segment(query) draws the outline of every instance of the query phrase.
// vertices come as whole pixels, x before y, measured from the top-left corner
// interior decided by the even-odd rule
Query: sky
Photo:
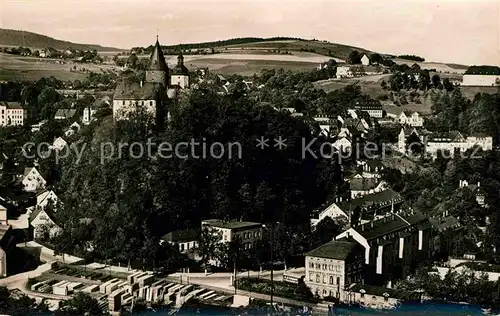
[[[73,42],[125,48],[137,46],[147,46],[154,43],[157,33],[162,45],[220,40],[238,37],[262,37],[285,36],[325,40],[364,48],[382,53],[419,55],[430,61],[476,64],[500,65],[500,0],[487,2],[479,1],[431,1],[379,0],[373,1],[295,0],[228,0],[224,1],[204,0],[193,1],[147,0],[0,0],[0,27],[30,31]]]

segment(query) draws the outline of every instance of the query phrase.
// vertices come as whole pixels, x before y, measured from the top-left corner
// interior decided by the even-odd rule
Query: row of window
[[[333,278],[335,277],[333,276],[323,275],[322,279],[321,276],[319,273],[309,273],[309,281],[311,282],[327,284],[327,283],[331,285],[341,285],[341,282],[340,277]]]
[[[335,271],[340,272],[342,271],[342,267],[338,265],[334,265],[330,264],[331,265],[316,263],[310,262],[309,265],[310,268],[320,270],[320,269],[325,270]]]
[[[256,232],[251,233],[253,232],[246,232],[242,234],[244,240],[245,239],[251,239],[253,234],[254,239],[255,238],[260,237],[261,232],[259,231],[254,231]]]
[[[135,103],[142,106],[143,105],[148,105],[147,103],[149,102],[149,106],[153,106],[153,101],[137,101]],[[126,105],[126,101],[124,99],[122,102],[122,105]]]

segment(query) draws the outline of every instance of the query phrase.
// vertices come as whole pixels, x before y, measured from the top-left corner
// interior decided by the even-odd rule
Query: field
[[[273,41],[231,45],[219,47],[224,49],[237,51],[241,50],[248,51],[246,50],[260,51],[279,50],[282,52],[286,51],[293,52],[301,52],[304,50],[312,50],[316,53],[327,56],[333,56],[340,60],[346,59],[352,50],[356,50],[369,53],[369,51],[365,49],[341,44],[319,41],[314,41],[291,40],[287,41]]]
[[[406,64],[410,66],[416,63],[423,69],[436,69],[437,72],[446,73],[458,74],[462,74],[469,68],[466,65],[452,64],[432,62],[418,62],[396,58],[392,60],[398,64]]]
[[[336,90],[341,89],[349,85],[356,84],[360,86],[363,93],[369,95],[373,98],[383,95],[388,93],[381,88],[381,80],[387,80],[390,74],[384,74],[382,75],[378,75],[368,76],[357,78],[348,79],[332,80],[326,80],[315,82],[314,86],[319,89],[322,89],[326,92],[328,92]]]
[[[60,80],[82,80],[86,78],[86,73],[80,70],[82,67],[91,71],[101,71],[101,69],[115,69],[115,67],[108,65],[84,64],[78,64],[70,61],[66,61],[62,65],[58,60],[48,59],[44,59],[33,57],[27,57],[5,54],[0,54],[0,81],[19,80],[37,80],[43,77],[48,77],[53,76]],[[75,66],[77,67],[77,71],[70,71]]]

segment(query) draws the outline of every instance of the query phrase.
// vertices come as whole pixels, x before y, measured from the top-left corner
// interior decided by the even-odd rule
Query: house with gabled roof
[[[54,117],[55,120],[73,120],[75,117],[77,112],[76,109],[58,109]]]
[[[346,302],[346,289],[353,284],[358,282],[362,282],[364,270],[364,254],[363,249],[359,244],[354,241],[342,240],[331,241],[316,248],[310,251],[305,254],[305,277],[304,281],[311,290],[313,294],[323,298],[328,297],[341,300]]]
[[[29,218],[30,226],[32,230],[32,235],[35,240],[43,239],[48,238],[53,238],[62,231],[61,227],[56,223],[55,218],[54,212],[52,208],[44,208],[38,207],[30,214]]]
[[[459,188],[467,188],[473,192],[476,198],[477,203],[481,206],[484,207],[488,207],[485,203],[485,193],[481,186],[480,187],[480,182],[477,182],[477,184],[469,184],[468,181],[464,180],[459,180]]]
[[[69,144],[61,137],[59,137],[55,139],[53,143],[50,147],[50,149],[57,150],[59,151],[65,148]]]
[[[26,192],[36,192],[37,190],[44,189],[46,184],[46,181],[35,167],[29,167],[25,168],[23,176],[22,174],[22,179],[21,181],[23,185]]]
[[[80,131],[81,127],[77,122],[73,122],[65,132],[65,136],[68,137],[69,137]]]
[[[403,110],[400,114],[398,118],[400,124],[415,127],[422,127],[424,122],[424,120],[422,116],[419,112],[415,111]]]
[[[349,225],[354,226],[367,222],[378,216],[382,216],[389,212],[397,211],[404,200],[400,194],[391,189],[387,189],[379,192],[365,195],[355,199],[341,199],[332,203],[318,214],[317,218],[311,219],[311,226],[315,226],[322,220],[327,217],[334,219],[340,217],[344,218],[348,220]]]

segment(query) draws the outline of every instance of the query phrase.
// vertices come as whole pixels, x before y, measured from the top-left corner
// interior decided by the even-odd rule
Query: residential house
[[[31,132],[36,132],[40,131],[41,126],[43,126],[46,122],[46,120],[45,120],[43,121],[42,121],[36,124],[31,125]]]
[[[388,187],[386,181],[380,181],[379,178],[370,176],[368,177],[364,177],[364,173],[359,173],[354,176],[348,180],[350,185],[351,195],[351,199],[355,199],[365,195],[381,192],[384,191]]]
[[[0,276],[5,278],[8,274],[8,270],[10,258],[11,251],[15,248],[15,237],[13,233],[12,229],[10,225],[0,225]]]
[[[55,120],[72,120],[76,118],[76,109],[58,109],[54,117]]]
[[[459,188],[467,188],[470,190],[475,194],[476,200],[479,205],[483,207],[488,207],[485,203],[485,195],[484,191],[480,186],[480,182],[477,182],[477,186],[476,184],[470,184],[465,180],[459,180]]]
[[[354,75],[352,71],[350,66],[338,66],[337,68],[336,77],[339,78],[350,78],[354,77]]]
[[[50,203],[55,206],[60,200],[54,192],[55,191],[49,190],[44,190],[40,192],[39,192],[36,197],[37,201],[36,207],[44,208]]]
[[[33,239],[37,240],[41,239],[52,238],[59,234],[62,230],[60,226],[56,224],[55,219],[54,213],[53,209],[47,208],[36,208],[30,215],[29,219],[32,232]]]
[[[76,122],[75,122],[69,126],[69,127],[65,132],[65,136],[68,137],[72,136],[73,135],[78,132],[81,128],[81,126]]]
[[[254,248],[257,241],[261,240],[262,236],[262,224],[254,222],[234,221],[225,221],[217,219],[210,219],[202,221],[202,228],[208,228],[216,232],[221,233],[221,242],[226,243],[231,242],[238,239],[246,250]]]
[[[162,237],[161,243],[166,242],[177,247],[180,252],[183,253],[187,252],[198,247],[198,241],[200,232],[199,229],[188,229],[184,230],[173,231],[168,233]]]
[[[311,219],[311,226],[316,226],[318,222],[327,217],[334,219],[340,217],[348,220],[348,223],[352,226],[359,225],[370,221],[376,218],[383,216],[389,212],[393,212],[398,210],[403,201],[401,195],[391,189],[387,189],[376,193],[368,194],[352,200],[339,198],[319,213],[317,218]]]
[[[345,301],[347,297],[346,289],[354,283],[362,282],[364,274],[364,250],[357,242],[345,240],[331,241],[316,248],[310,251],[305,254],[305,277],[304,281],[314,294],[323,298],[328,297]]]
[[[364,224],[352,227],[338,235],[334,240],[353,239],[364,248],[365,258],[365,265],[364,282],[368,284],[381,285],[390,285],[395,280],[405,278],[417,267],[419,263],[430,258],[431,252],[430,244],[431,234],[431,227],[428,217],[422,214],[415,213],[412,209],[403,211],[394,211],[379,219],[368,222]]]
[[[20,126],[24,125],[27,119],[27,110],[23,109],[19,102],[12,102],[0,101],[0,126]]]
[[[422,116],[418,112],[405,110],[405,111],[401,112],[401,113],[398,118],[400,124],[415,127],[422,127],[423,125],[424,120]]]
[[[53,143],[50,147],[50,149],[61,151],[63,149],[67,146],[68,146],[68,143],[61,137],[59,137],[55,139]]]
[[[330,117],[326,116],[318,116],[313,118],[319,124],[320,130],[320,134],[325,136],[326,137],[332,137],[338,133],[338,120],[336,120]]]
[[[362,172],[367,175],[371,175],[371,177],[379,178],[381,172],[385,167],[381,159],[375,158],[373,159],[359,160],[356,162],[358,166],[362,168]]]
[[[46,184],[45,180],[41,175],[36,168],[32,167],[29,167],[25,168],[24,173],[22,177],[22,183],[24,187],[24,190],[28,192],[34,192],[40,189],[44,189]]]
[[[363,54],[363,56],[361,58],[361,64],[365,66],[369,66],[370,64],[370,59],[367,54]]]
[[[352,139],[348,136],[340,136],[342,137],[337,137],[335,141],[332,145],[332,146],[340,152],[350,152],[352,149]]]
[[[371,117],[378,118],[382,118],[383,116],[383,111],[382,106],[380,102],[376,100],[366,100],[364,101],[357,101],[355,105],[354,106],[354,110],[367,112],[370,116]]]

